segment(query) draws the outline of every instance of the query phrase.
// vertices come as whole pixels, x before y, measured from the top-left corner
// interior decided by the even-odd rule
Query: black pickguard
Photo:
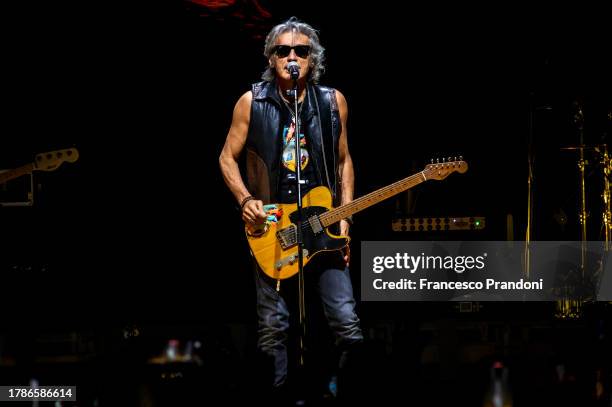
[[[302,224],[304,248],[308,250],[308,257],[310,258],[317,253],[321,251],[325,251],[340,250],[348,243],[348,239],[344,237],[336,238],[331,237],[326,231],[328,229],[324,228],[316,234],[308,221],[311,217],[320,215],[328,210],[326,207],[310,206],[308,207],[303,207],[302,212],[303,220]],[[293,212],[288,216],[293,224],[297,224],[297,212]]]

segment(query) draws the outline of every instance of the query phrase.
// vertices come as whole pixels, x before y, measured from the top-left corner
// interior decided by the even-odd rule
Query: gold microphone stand
[[[585,170],[588,162],[585,158],[585,154],[584,135],[583,128],[584,120],[582,104],[578,101],[573,103],[576,110],[573,119],[578,130],[579,142],[576,148],[579,152],[578,166],[579,176],[579,205],[580,243],[580,284],[584,284],[585,280],[585,275],[587,255],[587,215],[585,177]],[[582,298],[576,298],[577,293],[575,285],[567,285],[563,286],[562,298],[557,300],[555,316],[560,319],[576,319],[581,317],[583,302]]]
[[[604,144],[600,147],[602,151],[600,152],[602,159],[600,162],[603,174],[603,190],[602,195],[603,203],[602,220],[604,231],[604,250],[606,254],[610,250],[611,244],[610,240],[612,229],[612,214],[610,198],[611,198],[610,185],[610,176],[612,168],[612,163],[609,156],[607,145]]]

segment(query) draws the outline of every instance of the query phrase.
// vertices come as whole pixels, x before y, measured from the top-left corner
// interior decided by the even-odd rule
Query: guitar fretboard
[[[356,199],[349,203],[327,212],[320,216],[320,221],[324,227],[331,225],[351,215],[376,204],[384,200],[411,188],[427,180],[424,170],[418,173],[396,182],[388,186],[375,191]]]

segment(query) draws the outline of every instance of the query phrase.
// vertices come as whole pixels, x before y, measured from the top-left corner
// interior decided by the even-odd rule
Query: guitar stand
[[[34,176],[32,172],[18,179],[15,179],[3,184],[0,184],[0,207],[31,207],[34,203]],[[8,170],[0,170],[0,174],[3,172],[10,171]]]

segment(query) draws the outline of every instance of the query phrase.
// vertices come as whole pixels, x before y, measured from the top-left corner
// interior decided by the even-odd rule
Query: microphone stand
[[[524,264],[523,277],[529,282],[531,278],[531,243],[533,218],[533,194],[534,172],[534,153],[533,149],[534,125],[534,112],[535,108],[534,99],[534,93],[531,91],[529,98],[528,138],[527,147],[528,174],[527,185],[528,189],[527,194],[527,217],[525,237],[524,260]]]
[[[293,90],[295,122],[295,156],[297,201],[296,220],[296,237],[298,252],[298,286],[299,308],[300,342],[300,352],[299,363],[300,367],[304,367],[305,340],[306,336],[305,305],[303,258],[302,209],[302,195],[301,186],[305,183],[301,178],[301,157],[300,134],[300,121],[298,105],[298,84],[297,77],[293,79]]]
[[[581,251],[581,275],[583,282],[585,277],[586,263],[586,256],[587,248],[586,244],[587,240],[587,213],[586,200],[585,177],[585,171],[587,163],[585,159],[584,130],[584,120],[581,100],[577,100],[574,104],[576,111],[574,117],[574,122],[577,126],[579,138],[578,142],[579,148],[579,157],[578,166],[579,172],[580,192],[579,213],[580,229]]]

